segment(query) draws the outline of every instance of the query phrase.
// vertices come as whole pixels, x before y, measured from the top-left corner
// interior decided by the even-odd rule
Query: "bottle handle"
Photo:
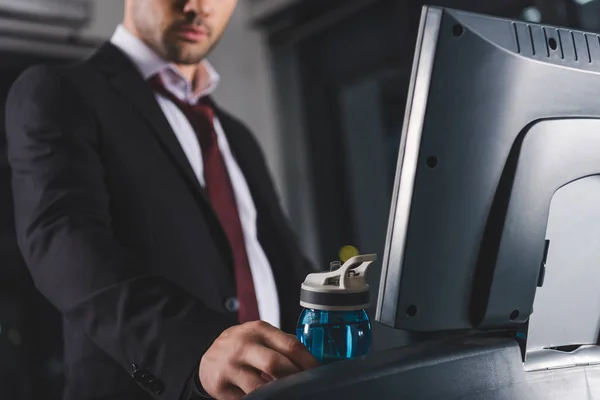
[[[353,257],[348,260],[339,268],[333,271],[322,273],[314,273],[307,276],[305,283],[310,283],[317,286],[325,286],[330,279],[339,277],[340,287],[342,289],[346,289],[348,285],[348,270],[354,270],[358,276],[366,276],[367,268],[378,259],[376,254],[368,254],[366,255],[361,255]]]
[[[367,254],[353,257],[346,261],[338,271],[341,273],[340,278],[340,288],[347,289],[349,276],[348,271],[352,270],[360,276],[366,277],[366,272],[368,268],[371,264],[377,260],[377,254]],[[360,264],[360,266],[356,267],[355,266]]]

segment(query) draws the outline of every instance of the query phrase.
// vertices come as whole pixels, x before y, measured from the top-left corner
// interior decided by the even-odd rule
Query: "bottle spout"
[[[332,272],[338,270],[342,265],[340,261],[334,261],[330,263],[330,272]]]

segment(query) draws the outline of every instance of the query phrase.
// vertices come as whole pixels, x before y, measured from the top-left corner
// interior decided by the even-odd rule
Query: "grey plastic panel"
[[[528,325],[527,353],[549,347],[593,344],[597,343],[600,331],[600,282],[598,278],[600,271],[600,176],[591,176],[576,181],[559,189],[554,195],[551,203],[546,236],[550,243],[548,252],[543,286],[537,289],[532,314]],[[600,351],[597,347],[596,354]]]
[[[487,237],[493,237],[495,232],[502,231],[497,250],[494,243],[490,244],[489,256],[481,257],[476,274],[476,285],[472,308],[479,319],[478,325],[482,327],[495,327],[526,322],[531,312],[544,254],[547,225],[552,197],[560,188],[583,177],[600,174],[600,158],[597,150],[600,146],[600,119],[572,119],[568,120],[549,120],[536,123],[522,133],[516,140],[503,175],[512,185],[500,185],[492,209],[492,215],[504,215],[503,219],[491,219],[486,231],[483,248],[488,244]],[[600,251],[600,241],[592,240],[586,254],[571,255],[571,260],[597,266],[585,270],[582,265],[570,269],[573,278],[566,292],[556,287],[545,288],[557,300],[568,294],[573,294],[583,288],[578,282],[584,280],[600,283],[600,270],[597,256]],[[588,310],[588,318],[596,321],[600,315],[600,304],[597,300]],[[587,213],[590,218],[598,214],[599,209]],[[589,225],[582,220],[579,229],[584,230]],[[508,179],[512,174],[511,168],[515,169],[514,178]],[[507,205],[502,204],[503,199],[507,199]],[[599,225],[600,221],[596,221],[595,226]]]
[[[514,201],[512,221],[503,226],[508,201],[514,193],[511,189],[517,168],[533,167],[541,159],[534,157],[519,157],[519,146],[530,126],[543,119],[600,117],[600,41],[597,35],[566,31],[551,27],[527,24],[451,10],[443,10],[440,25],[425,28],[438,34],[433,70],[430,77],[425,118],[422,129],[417,168],[410,204],[410,221],[404,226],[394,226],[387,243],[388,276],[392,276],[380,293],[380,322],[402,329],[420,331],[516,326],[527,320],[530,315],[544,249],[547,215],[553,191],[567,182],[547,181],[552,176],[541,169],[543,176],[530,180],[533,191],[543,187],[543,210],[536,195]],[[597,151],[597,140],[590,131],[600,132],[599,128],[590,127],[587,138],[581,139],[576,125],[562,125],[562,140],[584,151]],[[473,279],[481,277],[481,271],[490,271],[498,281],[492,287],[488,276],[483,276],[483,285]],[[433,156],[439,161],[434,169],[427,166],[427,160]],[[560,172],[570,173],[571,164],[560,163]],[[530,215],[530,225],[519,223],[519,218]],[[561,156],[578,161],[579,154],[565,154]],[[406,164],[402,160],[396,173],[402,175]],[[398,289],[392,289],[398,277],[399,270],[401,281]],[[505,206],[498,211],[491,208],[496,203]],[[428,15],[440,12],[430,8],[425,11]],[[397,301],[388,293],[397,290]],[[395,310],[396,319],[384,318],[395,313],[387,310]],[[580,47],[587,40],[589,50]],[[593,141],[586,144],[578,139]],[[405,237],[396,232],[406,232]]]
[[[579,400],[600,399],[600,366],[589,366],[566,369],[524,372],[519,348],[515,340],[495,337],[472,336],[448,340],[422,343],[418,345],[390,350],[374,354],[368,358],[329,365],[271,383],[246,397],[247,400],[303,399],[320,400],[342,399],[347,400],[371,399],[432,400],[538,400],[558,399]]]

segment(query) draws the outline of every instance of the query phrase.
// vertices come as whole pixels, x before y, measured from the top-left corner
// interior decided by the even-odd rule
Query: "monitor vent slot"
[[[574,31],[569,31],[570,35],[570,37],[574,52],[574,55],[575,61],[579,61],[579,55],[576,42],[575,41],[575,36],[573,32]]]
[[[589,41],[590,39],[588,34],[583,34],[583,35],[585,42],[588,60],[588,64],[592,62],[592,58]],[[598,42],[600,45],[600,37],[596,37],[598,38]]]
[[[536,50],[535,41],[532,30],[531,25],[527,25],[527,29],[529,36],[530,44],[531,42],[532,55],[536,55]]]
[[[516,43],[517,49],[517,53],[521,54],[521,46],[519,37],[519,33],[517,28],[517,24],[513,22],[513,29],[515,36]]]
[[[538,33],[539,27],[528,24],[517,22],[512,22],[512,29],[516,46],[517,53],[527,56],[535,56],[543,52],[543,44],[539,42],[541,30]]]
[[[514,36],[514,43],[516,47],[516,52],[525,56],[546,59],[560,63],[563,61],[580,65],[600,63],[600,35],[593,34],[561,28],[548,27],[539,25],[520,22],[512,22],[512,32]]]

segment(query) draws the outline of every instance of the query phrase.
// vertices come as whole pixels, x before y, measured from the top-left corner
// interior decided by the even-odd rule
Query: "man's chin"
[[[169,60],[177,64],[186,65],[192,65],[197,64],[203,60],[208,54],[208,49],[202,48],[198,48],[198,46],[192,46],[184,44],[185,45],[180,45],[175,48],[173,48],[169,55],[170,55]]]

